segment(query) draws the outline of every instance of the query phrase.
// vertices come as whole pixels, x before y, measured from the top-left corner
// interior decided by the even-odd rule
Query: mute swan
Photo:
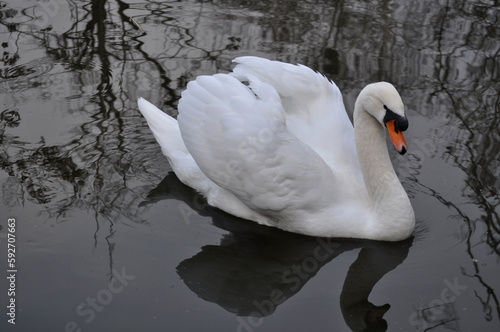
[[[411,235],[415,224],[415,216],[409,199],[395,173],[390,160],[385,139],[386,127],[397,151],[403,155],[408,147],[402,133],[408,126],[403,103],[396,89],[389,83],[381,82],[367,85],[360,93],[355,103],[353,126],[346,113],[340,92],[336,85],[320,74],[303,65],[295,65],[254,57],[239,57],[234,60],[237,64],[232,73],[198,77],[189,83],[179,102],[177,120],[164,113],[143,98],[139,98],[138,106],[178,178],[205,196],[209,204],[236,216],[292,232],[314,236],[358,238],[393,241],[403,240]]]

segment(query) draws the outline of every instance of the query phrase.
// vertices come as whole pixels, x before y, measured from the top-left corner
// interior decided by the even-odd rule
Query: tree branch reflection
[[[497,292],[484,274],[485,268],[474,262],[486,252],[497,257],[500,253],[500,225],[499,214],[500,168],[499,135],[500,107],[498,7],[471,0],[452,2],[387,0],[367,1],[282,0],[272,1],[217,0],[209,1],[148,1],[129,3],[118,0],[86,1],[78,3],[52,0],[60,4],[46,13],[46,21],[38,14],[48,2],[26,3],[23,9],[5,2],[0,3],[0,35],[3,54],[0,64],[0,93],[4,103],[0,113],[0,166],[2,173],[3,204],[8,207],[21,206],[27,201],[37,204],[53,224],[72,221],[72,214],[84,211],[96,219],[95,242],[102,231],[107,242],[111,265],[117,223],[144,223],[142,200],[150,188],[160,181],[169,168],[136,108],[136,97],[144,96],[175,116],[177,102],[188,81],[199,75],[231,70],[231,58],[250,54],[307,65],[324,73],[335,81],[344,93],[347,109],[352,109],[355,97],[364,84],[383,79],[393,82],[403,94],[407,108],[427,121],[442,120],[445,148],[437,147],[429,156],[442,160],[446,167],[459,169],[464,175],[459,202],[440,193],[436,186],[427,184],[421,172],[424,162],[415,159],[415,168],[404,174],[403,182],[412,192],[424,192],[452,210],[463,225],[462,237],[472,265],[463,267],[466,274],[478,280],[477,298],[487,320],[496,314],[499,318]],[[24,140],[19,129],[35,112],[42,112],[44,118],[65,117],[59,135],[51,141],[44,136]],[[129,19],[132,15],[145,31],[138,31]],[[233,241],[246,241],[233,234]]]

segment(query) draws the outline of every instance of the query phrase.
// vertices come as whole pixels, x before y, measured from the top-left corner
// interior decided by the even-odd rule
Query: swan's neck
[[[410,235],[414,225],[414,214],[410,201],[395,172],[390,159],[387,147],[385,129],[379,122],[362,107],[362,103],[356,102],[354,114],[354,121],[355,141],[361,170],[371,205],[372,212],[374,216],[373,226],[372,232],[381,231],[392,237],[400,235],[403,239]]]

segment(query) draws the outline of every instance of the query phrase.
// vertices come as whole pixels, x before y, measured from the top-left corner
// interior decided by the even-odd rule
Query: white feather
[[[387,229],[377,217],[386,206],[368,195],[356,149],[353,127],[345,111],[340,92],[334,83],[308,68],[254,57],[235,58],[237,65],[231,74],[218,74],[211,76],[201,76],[189,83],[179,103],[179,115],[176,121],[143,99],[139,99],[139,107],[174,171],[181,181],[197,190],[207,197],[208,203],[234,215],[286,230],[316,236],[335,236],[395,240],[408,237],[414,227],[406,225],[396,230]],[[381,196],[387,196],[382,184]]]

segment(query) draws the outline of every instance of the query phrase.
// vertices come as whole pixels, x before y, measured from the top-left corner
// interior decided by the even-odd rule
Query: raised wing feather
[[[327,207],[334,199],[335,191],[328,188],[335,188],[336,180],[330,168],[317,153],[288,130],[286,116],[280,96],[274,87],[249,75],[249,87],[234,77],[226,74],[218,74],[213,76],[202,76],[189,83],[180,100],[178,121],[184,143],[203,173],[221,187],[232,193],[250,208],[272,219],[277,215],[282,219],[287,217],[288,209],[296,214],[302,211]]]
[[[246,80],[253,77],[272,86],[278,93],[285,111],[288,130],[319,154],[331,168],[340,172],[356,170],[356,177],[362,182],[354,139],[354,130],[345,110],[341,93],[336,85],[320,74],[305,66],[295,65],[254,57],[239,57],[234,60],[237,64],[233,71],[234,75],[241,80]]]

